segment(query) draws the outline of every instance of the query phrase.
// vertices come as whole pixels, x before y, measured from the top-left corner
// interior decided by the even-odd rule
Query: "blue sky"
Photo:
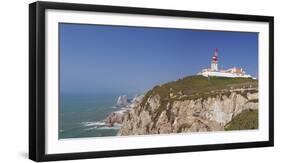
[[[61,92],[70,93],[104,93],[108,92],[123,93],[141,93],[159,84],[178,79],[186,76],[195,74],[204,68],[210,67],[210,61],[215,48],[219,48],[219,67],[226,69],[234,66],[241,67],[253,76],[257,76],[258,66],[258,33],[234,32],[210,31],[199,30],[156,28],[130,27],[75,24],[65,24],[63,23],[59,25],[60,34],[60,88]]]

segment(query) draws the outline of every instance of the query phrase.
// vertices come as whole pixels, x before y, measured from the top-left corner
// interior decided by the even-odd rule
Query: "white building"
[[[216,48],[213,56],[211,62],[211,68],[204,69],[200,72],[198,74],[206,77],[213,76],[221,77],[238,78],[236,77],[245,78],[251,78],[255,79],[255,78],[248,74],[241,68],[234,67],[226,70],[219,69],[218,66],[218,49]]]

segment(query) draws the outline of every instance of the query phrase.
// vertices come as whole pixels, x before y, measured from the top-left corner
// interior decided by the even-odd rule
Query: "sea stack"
[[[119,95],[117,102],[117,106],[121,106],[120,107],[128,105],[128,99],[126,95],[121,95],[120,97]]]

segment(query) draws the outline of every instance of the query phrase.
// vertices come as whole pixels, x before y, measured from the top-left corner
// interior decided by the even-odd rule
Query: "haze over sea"
[[[112,136],[116,135],[119,128],[118,126],[109,127],[105,125],[103,121],[111,112],[120,110],[120,108],[116,106],[116,103],[118,96],[123,94],[113,93],[87,94],[67,93],[69,94],[61,94],[60,101],[60,114],[59,112],[60,120],[60,126],[59,137],[62,138],[92,137],[108,136]],[[134,97],[134,94],[128,92],[129,97]]]

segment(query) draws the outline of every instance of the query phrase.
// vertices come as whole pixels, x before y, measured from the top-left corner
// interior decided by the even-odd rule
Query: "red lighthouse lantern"
[[[213,61],[218,61],[218,48],[216,48],[214,54],[214,56],[212,58]]]
[[[216,48],[214,54],[213,58],[212,56],[211,69],[213,71],[218,71],[218,48]]]

